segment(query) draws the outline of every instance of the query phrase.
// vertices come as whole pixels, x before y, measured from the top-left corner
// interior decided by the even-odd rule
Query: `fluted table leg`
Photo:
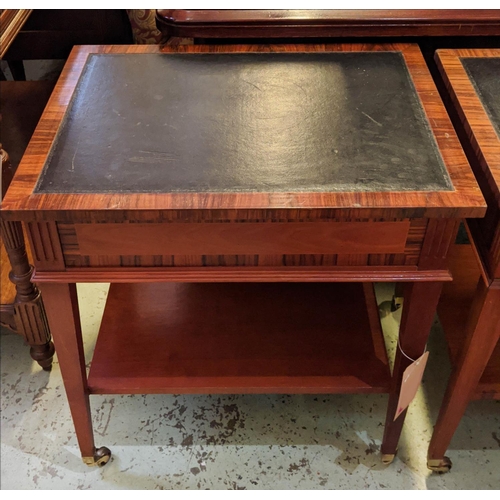
[[[23,336],[31,348],[30,353],[32,358],[45,370],[51,369],[54,352],[54,346],[51,340],[51,335],[49,330],[42,298],[38,289],[31,281],[33,269],[28,260],[21,222],[1,221],[1,227],[2,241],[5,246],[12,270],[8,276],[16,288],[16,297],[14,305],[14,316],[17,333]]]

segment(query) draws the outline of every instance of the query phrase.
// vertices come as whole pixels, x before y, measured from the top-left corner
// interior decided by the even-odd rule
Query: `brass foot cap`
[[[428,469],[432,470],[433,472],[444,473],[448,472],[451,468],[452,467],[452,463],[450,459],[446,456],[441,459],[428,459],[427,464]]]
[[[395,454],[382,454],[381,459],[384,464],[388,465],[392,463],[395,457]]]
[[[111,451],[106,447],[100,447],[94,451],[94,457],[81,457],[84,463],[89,466],[95,466],[102,467],[108,463],[111,457]]]

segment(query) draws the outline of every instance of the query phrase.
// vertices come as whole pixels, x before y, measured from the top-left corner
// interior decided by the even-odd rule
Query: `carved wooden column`
[[[23,336],[31,348],[30,353],[32,358],[37,361],[44,370],[50,370],[54,353],[54,346],[52,342],[50,333],[41,296],[36,286],[31,281],[33,266],[29,265],[21,222],[1,221],[1,230],[3,243],[6,249],[12,269],[9,276],[16,288],[16,299],[14,305],[14,315],[17,333]]]
[[[39,363],[44,370],[51,370],[54,349],[40,292],[31,281],[33,267],[29,264],[21,222],[1,221],[1,226],[1,238],[6,250],[11,267],[9,277],[16,287],[16,297],[13,305],[15,326],[16,332],[23,336],[31,348],[30,353],[32,358]],[[7,160],[7,155],[2,151],[2,160]]]

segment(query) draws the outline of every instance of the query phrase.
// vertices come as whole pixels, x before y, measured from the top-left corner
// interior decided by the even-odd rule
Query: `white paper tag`
[[[403,376],[397,408],[394,419],[395,420],[400,416],[409,405],[414,398],[420,385],[429,355],[429,351],[426,351],[424,354],[407,367],[403,374]]]

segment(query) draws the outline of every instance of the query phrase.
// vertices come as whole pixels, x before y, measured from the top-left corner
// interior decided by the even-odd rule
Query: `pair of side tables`
[[[394,458],[406,412],[394,420],[404,371],[424,350],[443,286],[451,281],[447,258],[461,220],[468,219],[472,237],[497,223],[498,189],[492,184],[498,169],[498,103],[485,90],[476,92],[466,75],[487,75],[490,56],[498,63],[498,52],[439,53],[451,89],[458,74],[475,122],[464,109],[464,122],[479,128],[475,152],[485,147],[490,155],[475,173],[490,172],[486,184],[495,190],[485,220],[471,222],[486,215],[486,202],[418,46],[411,44],[357,45],[178,46],[83,46],[74,48],[2,205],[2,224],[6,232],[25,227],[35,263],[34,283],[41,289],[47,318],[53,336],[83,460],[90,465],[105,465],[112,452],[94,444],[89,401],[91,394],[196,393],[389,393],[387,416],[381,452],[387,464]],[[496,227],[491,246],[477,247],[484,267],[467,330],[472,361],[465,355],[460,363],[479,379],[483,360],[498,336],[498,311],[495,307],[498,234]],[[77,282],[111,282],[111,286],[89,374],[85,367],[76,289]],[[404,305],[394,368],[389,370],[373,288],[374,282],[404,283]],[[467,401],[451,388],[462,383],[460,374],[454,378],[432,441],[428,465],[436,471],[450,468],[444,454],[454,429]],[[470,391],[475,390],[473,377],[467,380]],[[479,328],[472,324],[482,314]]]

